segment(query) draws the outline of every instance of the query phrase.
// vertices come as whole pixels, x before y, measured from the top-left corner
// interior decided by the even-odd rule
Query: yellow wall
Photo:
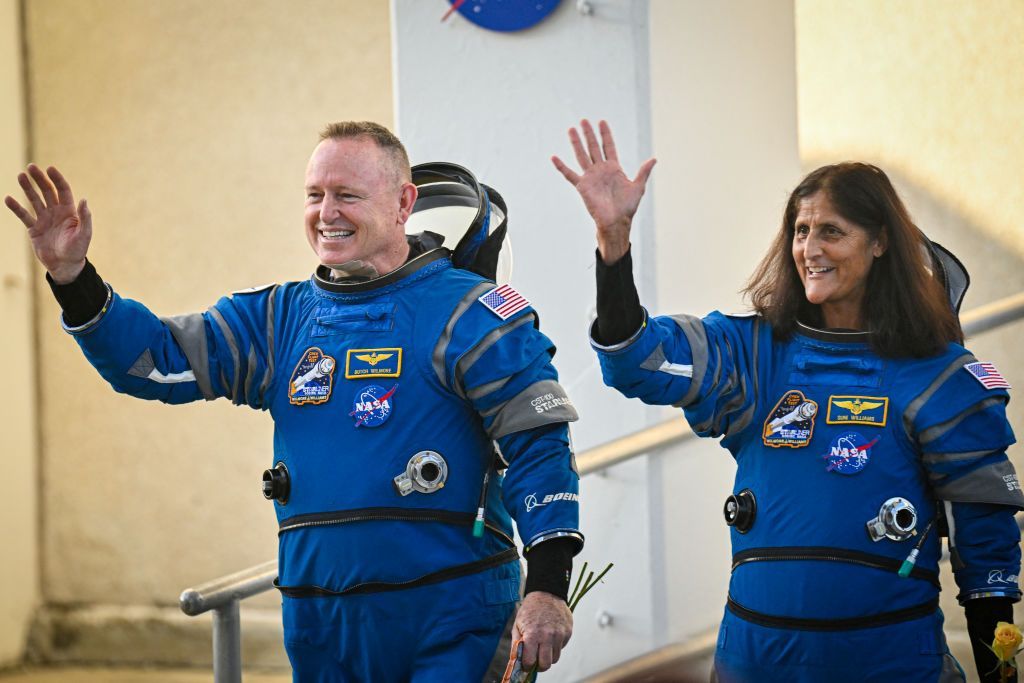
[[[979,3],[954,0],[798,0],[796,4],[800,135],[801,149],[804,159],[869,158],[941,199],[987,234],[1024,256],[1024,183],[1024,137],[1021,133],[1024,97],[1024,4],[1019,0],[988,0]]]
[[[34,0],[26,5],[35,161],[62,168],[78,196],[87,197],[95,220],[91,256],[100,274],[124,296],[140,299],[161,316],[205,309],[229,291],[263,283],[308,277],[316,263],[301,231],[304,165],[324,122],[362,117],[391,124],[392,110],[388,3],[357,0],[314,0],[295,4],[264,0],[141,2],[126,0]],[[260,474],[272,461],[270,416],[220,402],[174,407],[117,396],[86,364],[72,339],[58,328],[58,308],[44,288],[39,301],[43,498],[43,575],[48,604],[175,604],[182,588],[275,557],[276,525],[271,505],[259,493]]]
[[[30,614],[38,601],[39,589],[37,537],[38,533],[35,360],[32,324],[33,281],[30,271],[30,258],[23,226],[3,207],[0,221],[0,320],[4,321],[0,341],[0,374],[5,380],[6,390],[0,394],[0,451],[2,455],[4,492],[0,499],[0,517],[3,521],[0,545],[3,549],[3,559],[0,563],[0,667],[21,657]],[[19,6],[18,0],[0,0],[0,181],[0,196],[18,190],[14,176],[24,167],[26,140],[23,99]]]

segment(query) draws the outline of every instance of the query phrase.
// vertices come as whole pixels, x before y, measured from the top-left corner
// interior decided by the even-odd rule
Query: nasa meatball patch
[[[325,403],[330,397],[333,384],[333,375],[336,365],[335,359],[327,355],[318,347],[310,347],[304,353],[292,374],[288,387],[289,402],[294,405],[312,404],[313,405]]]
[[[815,401],[807,399],[800,390],[792,390],[785,393],[765,420],[762,439],[766,446],[778,448],[783,447],[797,448],[807,446],[812,438],[815,418],[819,408]]]
[[[377,427],[385,423],[391,416],[394,406],[394,395],[398,387],[397,384],[388,389],[376,384],[370,384],[358,389],[353,400],[353,410],[348,414],[355,419],[354,427]]]
[[[839,433],[833,440],[829,448],[829,452],[822,456],[827,462],[826,471],[849,475],[858,474],[864,469],[870,459],[872,448],[877,444],[879,437],[869,439],[857,432],[852,432]]]

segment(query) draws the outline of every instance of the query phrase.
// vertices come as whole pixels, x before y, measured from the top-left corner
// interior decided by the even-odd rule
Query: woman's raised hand
[[[56,283],[65,284],[74,280],[84,267],[92,232],[91,215],[84,199],[76,206],[70,185],[56,168],[50,166],[45,172],[34,164],[30,164],[26,173],[18,174],[18,181],[32,210],[28,210],[10,196],[5,197],[5,204],[26,227],[37,259],[44,265]]]
[[[586,146],[575,128],[569,129],[569,138],[582,173],[577,173],[557,156],[550,158],[558,171],[576,188],[595,223],[599,250],[603,261],[608,264],[615,262],[628,251],[631,223],[644,193],[649,175],[656,162],[653,157],[642,164],[635,178],[631,180],[626,176],[619,162],[611,130],[605,121],[599,121],[600,143],[590,122],[584,118],[581,125]]]

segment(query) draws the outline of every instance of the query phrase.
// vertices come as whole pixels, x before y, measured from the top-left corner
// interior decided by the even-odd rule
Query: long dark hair
[[[942,285],[933,275],[926,237],[914,223],[885,173],[874,165],[846,162],[822,167],[809,174],[792,192],[786,206],[781,227],[769,251],[754,272],[744,290],[756,311],[770,322],[777,337],[785,340],[792,335],[798,320],[813,327],[824,325],[820,307],[808,301],[793,259],[791,248],[800,201],[823,191],[841,216],[867,230],[870,239],[886,239],[887,251],[875,260],[869,272],[862,315],[871,334],[871,347],[884,357],[923,357],[941,353],[949,342],[963,343],[963,333]]]

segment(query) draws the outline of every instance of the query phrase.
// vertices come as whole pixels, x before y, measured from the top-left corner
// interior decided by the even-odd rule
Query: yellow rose
[[[1018,648],[1024,640],[1024,636],[1021,631],[1016,625],[1005,622],[998,622],[994,634],[994,639],[992,644],[992,648],[998,658],[1003,662],[1010,662],[1013,660]]]

